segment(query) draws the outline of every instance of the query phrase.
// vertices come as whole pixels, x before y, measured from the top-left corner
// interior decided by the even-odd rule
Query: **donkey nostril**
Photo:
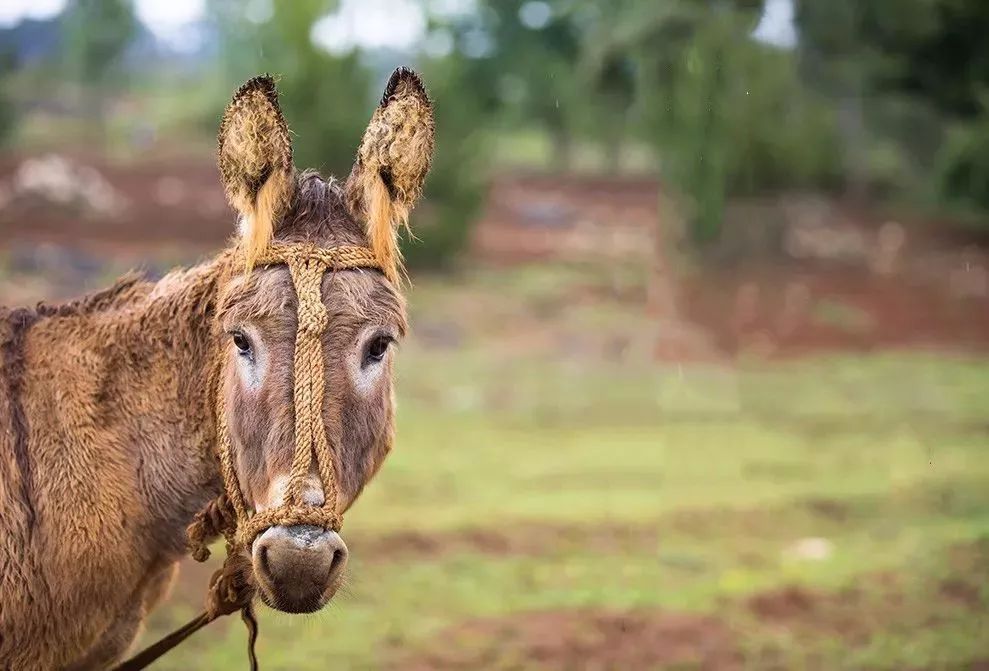
[[[342,571],[347,559],[347,551],[338,549],[333,551],[333,555],[330,563],[329,574],[331,578],[337,576]]]
[[[268,552],[268,546],[262,542],[256,550],[258,568],[266,575],[270,575],[271,570]]]

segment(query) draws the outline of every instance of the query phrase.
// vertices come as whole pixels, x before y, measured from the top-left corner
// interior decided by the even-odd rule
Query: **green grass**
[[[348,517],[346,530],[355,552],[349,587],[325,612],[308,618],[262,612],[259,652],[266,669],[379,668],[398,653],[442,645],[446,629],[468,619],[550,609],[599,608],[707,612],[730,619],[750,667],[759,669],[769,649],[783,668],[952,668],[989,655],[985,589],[976,614],[930,598],[938,576],[954,575],[949,549],[989,537],[989,464],[984,402],[989,395],[989,361],[918,354],[825,358],[754,368],[689,367],[669,370],[630,364],[587,364],[494,354],[480,345],[438,352],[412,341],[402,353],[399,442],[386,467]],[[872,624],[873,631],[853,646],[827,633],[806,635],[757,623],[743,605],[750,595],[794,583],[825,593],[868,582],[878,571],[900,575],[904,615]],[[439,538],[465,528],[539,537],[550,524],[577,532],[526,552],[488,553],[470,546],[437,555],[361,556],[359,548],[393,531],[414,531]],[[160,664],[159,668],[242,668],[244,634],[234,620],[198,636]],[[827,538],[834,552],[821,561],[800,560],[789,549],[807,536]],[[157,635],[193,611],[189,599],[155,614],[150,630]],[[614,526],[626,529],[626,542],[609,546],[578,540]]]

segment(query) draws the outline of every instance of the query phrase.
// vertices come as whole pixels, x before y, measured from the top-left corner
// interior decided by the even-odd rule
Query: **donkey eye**
[[[242,355],[246,355],[250,353],[251,349],[251,345],[249,340],[245,334],[239,331],[235,331],[231,333],[233,342],[238,351]]]
[[[383,358],[393,340],[390,336],[382,335],[372,339],[368,345],[365,357],[364,365],[374,362],[380,362]]]

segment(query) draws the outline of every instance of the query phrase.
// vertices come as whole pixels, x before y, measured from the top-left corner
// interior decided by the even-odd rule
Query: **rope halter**
[[[227,539],[235,548],[249,549],[256,536],[271,526],[311,525],[338,532],[343,520],[337,509],[337,481],[332,448],[328,439],[322,413],[325,386],[322,341],[329,320],[321,295],[322,278],[326,271],[359,268],[379,268],[376,257],[370,248],[355,246],[317,247],[311,244],[273,242],[254,263],[258,266],[288,265],[297,298],[297,328],[293,367],[293,395],[295,426],[294,452],[289,479],[282,504],[259,512],[250,510],[238,482],[226,416],[223,392],[217,391],[217,448],[226,496],[235,514],[236,532]],[[324,493],[323,506],[308,505],[303,496],[314,457]]]

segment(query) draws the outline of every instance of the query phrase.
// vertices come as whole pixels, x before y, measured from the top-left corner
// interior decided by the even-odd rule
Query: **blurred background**
[[[237,85],[260,71],[276,73],[299,164],[345,177],[365,124],[392,68],[407,63],[421,72],[436,103],[436,160],[404,250],[412,271],[412,334],[400,353],[398,449],[347,520],[353,567],[345,594],[315,617],[262,613],[259,657],[268,669],[640,669],[989,669],[989,69],[989,4],[982,0],[292,0],[3,0],[0,17],[0,303],[14,305],[75,297],[136,266],[153,278],[218,251],[234,228],[213,161],[218,116]],[[200,633],[155,668],[244,668],[244,628],[232,621]],[[169,600],[151,619],[145,644],[198,612],[210,568],[189,563]]]

